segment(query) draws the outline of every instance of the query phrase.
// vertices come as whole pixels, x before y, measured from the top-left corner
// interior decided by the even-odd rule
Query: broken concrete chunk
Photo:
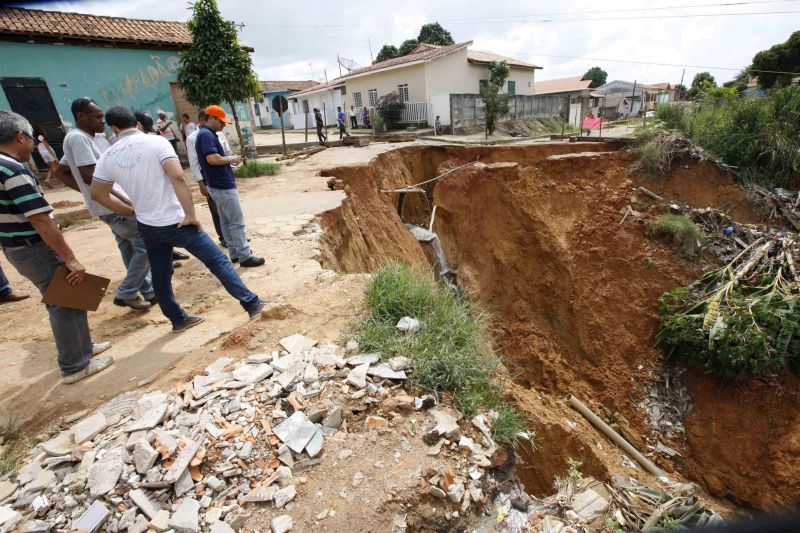
[[[281,515],[272,519],[271,524],[272,533],[285,533],[291,530],[293,525],[293,521],[291,515]]]
[[[326,428],[336,429],[340,428],[342,423],[343,417],[342,409],[340,407],[336,407],[329,412],[322,422],[322,426]]]
[[[259,364],[268,363],[273,360],[271,354],[265,353],[261,353],[257,354],[252,354],[246,358],[246,362],[250,364]]]
[[[25,485],[24,493],[30,494],[34,494],[42,491],[54,484],[56,480],[55,474],[50,470],[44,470],[38,469],[34,478],[34,479]]]
[[[161,509],[163,510],[158,511],[154,517],[150,520],[149,525],[151,528],[159,532],[164,532],[170,529],[169,523],[170,519],[170,514],[167,510]]]
[[[233,377],[238,381],[247,384],[252,384],[257,383],[270,376],[273,372],[273,367],[267,364],[256,364],[252,365],[248,364],[235,369],[232,373]]]
[[[53,438],[43,443],[43,448],[44,452],[51,456],[62,456],[70,453],[73,447],[72,438],[72,434],[68,431],[63,431]]]
[[[294,499],[296,495],[296,489],[295,485],[289,485],[275,492],[274,496],[275,508],[281,508]]]
[[[377,363],[380,359],[379,354],[373,353],[363,354],[354,356],[347,359],[346,362],[349,365],[355,367],[367,364],[371,365]]]
[[[430,414],[433,418],[436,425],[433,431],[440,436],[442,436],[452,440],[454,438],[459,435],[460,429],[457,423],[461,416],[460,414],[448,408],[443,407],[439,407],[428,410]]]
[[[416,319],[411,317],[403,317],[397,322],[396,328],[400,331],[404,333],[414,333],[418,331],[421,326],[420,322]]]
[[[447,494],[441,489],[435,486],[431,485],[429,489],[430,494],[438,498],[446,498]]]
[[[314,436],[317,430],[316,426],[310,421],[304,413],[296,411],[292,416],[274,428],[273,433],[293,451],[296,453],[300,453]]]
[[[403,380],[407,379],[406,375],[404,371],[395,371],[387,364],[381,363],[369,368],[367,372],[368,375],[378,377],[382,379],[399,380]]]
[[[199,531],[199,513],[200,505],[198,501],[191,498],[185,498],[169,520],[169,527],[180,533],[195,533]]]
[[[148,519],[152,519],[160,509],[160,503],[150,498],[147,492],[141,489],[137,489],[129,491],[129,498],[142,512]]]
[[[92,533],[99,530],[100,527],[110,515],[109,510],[99,500],[95,500],[83,514],[73,523],[72,528],[74,530],[79,530],[88,533]]]
[[[179,497],[185,494],[194,488],[194,483],[188,470],[189,469],[184,469],[182,473],[174,484],[173,487],[176,496]]]
[[[364,363],[352,369],[349,373],[346,379],[347,383],[354,387],[358,389],[362,389],[366,387],[366,381],[367,373],[369,369],[369,363]]]
[[[97,497],[109,493],[115,488],[123,469],[122,449],[116,448],[106,453],[103,458],[96,462],[89,468],[87,480],[92,497]]]
[[[319,374],[317,369],[314,364],[308,364],[305,368],[303,378],[304,383],[309,384],[316,383],[319,379]]]
[[[98,412],[74,425],[71,429],[75,444],[78,445],[91,440],[100,433],[108,426],[108,422],[106,418],[102,413]]]
[[[213,522],[212,521],[209,532],[212,533],[234,533],[235,530],[228,524],[219,520],[217,520]]]
[[[278,490],[278,486],[270,486],[266,487],[257,487],[240,499],[241,504],[248,503],[263,502],[272,501],[275,494]]]
[[[299,355],[310,349],[317,344],[316,340],[310,338],[300,334],[294,334],[279,341],[280,345],[284,347],[286,351],[293,355]]]
[[[321,453],[324,441],[323,440],[323,435],[321,430],[317,429],[315,433],[308,443],[305,448],[306,453],[312,458],[317,457]]]
[[[459,480],[453,483],[452,483],[447,491],[447,499],[453,503],[460,503],[464,495],[465,491],[465,486],[463,481]]]
[[[139,440],[135,445],[132,453],[134,465],[137,473],[141,474],[145,474],[149,469],[153,467],[158,456],[158,452],[145,440]]]
[[[397,356],[388,360],[388,364],[392,370],[399,371],[406,370],[411,368],[411,361],[409,358],[402,356]]]
[[[2,480],[0,483],[0,502],[13,495],[16,491],[18,487],[18,483],[8,480]]]
[[[175,483],[187,468],[200,446],[200,442],[195,442],[187,439],[184,447],[168,471],[164,478],[165,483]]]
[[[136,431],[153,429],[156,426],[163,420],[167,410],[167,406],[166,403],[162,403],[145,412],[142,416],[125,426],[125,431],[132,432]]]
[[[221,491],[226,485],[225,481],[220,480],[215,476],[210,476],[204,480],[205,484],[215,492]]]

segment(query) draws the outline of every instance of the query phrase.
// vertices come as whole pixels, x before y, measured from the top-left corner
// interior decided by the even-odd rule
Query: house
[[[662,83],[648,84],[644,85],[647,96],[647,110],[655,109],[656,106],[665,103],[674,102],[678,100],[678,91],[677,87],[673,86],[668,82],[660,82]]]
[[[294,109],[298,111],[291,116],[292,128],[297,129],[302,129],[306,127],[306,112],[308,116],[307,127],[312,128],[316,127],[313,115],[313,109],[319,109],[324,119],[326,126],[333,126],[337,124],[336,107],[341,107],[345,109],[344,95],[346,94],[345,81],[339,78],[323,84],[319,84],[305,90],[294,93],[289,97],[290,110]]]
[[[619,80],[615,80],[592,90],[591,95],[597,102],[598,113],[603,117],[636,116],[643,110],[643,102],[647,102],[647,90],[644,84]]]
[[[262,94],[264,99],[263,102],[251,102],[254,116],[254,121],[257,127],[268,128],[280,128],[280,116],[272,107],[272,101],[274,97],[281,96],[288,98],[293,94],[319,85],[318,81],[304,80],[302,81],[261,81]],[[290,105],[288,110],[284,117],[284,128],[292,128],[292,117],[299,113],[295,100],[294,106]]]
[[[192,36],[184,22],[144,20],[7,7],[0,7],[0,92],[0,108],[13,110],[43,127],[57,153],[61,157],[61,143],[67,129],[74,126],[70,106],[74,99],[85,96],[95,99],[103,110],[116,105],[149,112],[154,118],[158,109],[166,111],[169,117],[177,119],[183,112],[196,117],[198,108],[186,101],[183,91],[176,82],[180,51],[192,44]],[[245,138],[252,140],[252,129],[246,104],[236,105]],[[239,142],[234,127],[225,129],[233,145],[238,146]]]
[[[401,121],[405,123],[432,124],[436,115],[441,115],[443,124],[449,124],[450,110],[450,95],[463,94],[479,94],[481,85],[488,82],[488,67],[492,61],[506,60],[510,68],[510,74],[504,90],[514,95],[534,95],[534,71],[542,67],[490,52],[469,50],[472,40],[446,46],[440,46],[423,43],[407,55],[355,69],[325,85],[292,95],[300,106],[307,97],[317,98],[318,103],[325,102],[327,107],[340,105],[347,110],[352,105],[358,109],[373,108],[380,97],[396,91],[407,105]],[[310,101],[311,107],[319,107]],[[334,95],[338,89],[339,96]]]
[[[569,99],[568,122],[575,126],[580,126],[581,119],[588,114],[591,109],[592,100],[590,87],[593,80],[584,79],[580,76],[573,76],[571,77],[539,81],[534,83],[534,94],[541,96],[546,95],[554,95],[563,96]]]

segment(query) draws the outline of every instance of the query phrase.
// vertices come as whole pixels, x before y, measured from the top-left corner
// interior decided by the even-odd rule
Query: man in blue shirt
[[[227,156],[217,136],[230,121],[221,106],[211,105],[204,110],[207,117],[205,125],[201,126],[197,135],[195,147],[206,187],[217,207],[222,232],[230,254],[231,261],[245,267],[255,267],[265,265],[265,259],[253,255],[248,243],[245,232],[245,225],[234,174],[231,165],[240,163],[243,159],[237,155]]]

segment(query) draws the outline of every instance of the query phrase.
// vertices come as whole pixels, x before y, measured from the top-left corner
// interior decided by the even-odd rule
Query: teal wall
[[[66,131],[74,126],[70,108],[71,103],[75,98],[86,96],[95,99],[103,110],[113,106],[122,106],[135,110],[147,111],[155,118],[157,109],[162,109],[176,117],[177,113],[170,89],[170,82],[176,81],[179,59],[177,51],[131,49],[8,42],[0,42],[0,77],[33,77],[44,78]],[[247,143],[252,142],[252,135],[247,105],[237,104],[242,129]],[[11,109],[4,93],[0,88],[0,109]]]

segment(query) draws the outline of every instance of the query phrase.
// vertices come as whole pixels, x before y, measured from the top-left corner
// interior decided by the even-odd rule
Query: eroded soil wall
[[[663,292],[694,279],[699,273],[698,264],[681,259],[672,247],[650,240],[645,224],[636,216],[620,224],[626,206],[646,212],[649,208],[633,190],[640,185],[678,202],[724,209],[743,222],[758,222],[760,215],[728,176],[698,164],[682,163],[675,174],[655,182],[630,173],[631,156],[599,143],[491,148],[419,147],[384,153],[367,166],[339,168],[330,174],[343,181],[348,197],[341,207],[324,215],[322,255],[325,266],[344,271],[370,271],[388,259],[426,266],[426,257],[397,214],[398,194],[379,191],[420,182],[478,157],[485,165],[468,167],[426,187],[427,200],[419,193],[404,208],[404,219],[428,220],[431,205],[436,205],[435,225],[451,266],[457,270],[459,281],[494,318],[496,348],[504,355],[509,374],[508,392],[526,413],[537,434],[538,450],[521,449],[520,475],[530,491],[541,495],[550,492],[553,475],[564,474],[568,457],[583,461],[586,473],[602,479],[616,472],[633,474],[621,468],[618,451],[565,405],[563,396],[573,393],[606,419],[643,452],[648,450],[650,426],[637,406],[643,396],[642,387],[663,364],[661,352],[652,347],[658,324],[657,299]],[[657,460],[666,471],[682,471],[717,495],[760,508],[800,503],[800,414],[796,380],[786,376],[782,392],[759,384],[735,385],[692,373],[689,383],[695,407],[686,420],[686,442],[664,442],[679,449],[684,458]]]

